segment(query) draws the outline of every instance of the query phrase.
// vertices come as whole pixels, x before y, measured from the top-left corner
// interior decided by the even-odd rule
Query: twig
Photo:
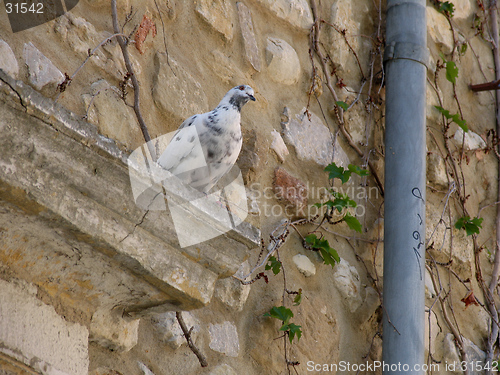
[[[335,102],[339,101],[338,97],[332,85],[330,73],[327,66],[327,60],[324,55],[319,46],[320,19],[318,15],[318,12],[315,0],[311,0],[311,8],[314,19],[314,23],[311,30],[311,47],[317,55],[320,61],[326,82],[325,83],[331,94]],[[363,159],[365,155],[364,152],[359,148],[345,128],[343,113],[343,109],[336,104],[335,108],[340,130],[349,144],[358,154]],[[368,160],[368,165],[383,198],[384,195],[384,190],[383,185],[378,175],[372,162]]]
[[[259,262],[262,257],[262,250],[259,256],[259,258],[256,265],[248,273],[248,274],[242,277],[232,276],[235,279],[239,281],[244,285],[246,285],[249,283],[246,279],[252,275],[254,271],[266,264],[268,260],[280,247],[284,245],[288,236],[289,232],[288,226],[292,224],[289,220],[285,220],[285,221],[278,225],[273,231],[270,235],[270,242],[267,248],[268,252],[264,258]],[[274,235],[281,227],[282,229],[279,235]]]
[[[158,14],[162,25],[163,37],[164,44],[165,48],[165,52],[167,60],[167,64],[169,65],[168,60],[168,52],[166,39],[165,32],[165,27],[162,15],[160,9],[158,5],[157,0],[154,0],[155,5],[157,9]]]
[[[497,286],[500,274],[500,206],[497,206],[496,225],[496,247],[492,277],[488,288],[486,302],[490,311],[493,316],[490,333],[488,337],[486,363],[491,364],[494,353],[494,346],[498,339],[499,334],[498,321],[498,313],[493,298],[494,292]],[[500,62],[499,39],[498,21],[497,12],[497,0],[491,0],[490,7],[490,13],[491,27],[493,42],[493,53],[495,69],[495,76],[496,80],[500,80]],[[500,135],[500,91],[496,89],[496,132]],[[500,183],[497,189],[497,201],[500,201]],[[496,148],[500,153],[500,144]],[[498,170],[500,174],[500,162],[499,162]],[[486,373],[492,373],[489,369]]]
[[[346,29],[340,29],[335,25],[328,22],[324,20],[321,20],[321,22],[330,26],[335,29],[338,33],[342,35],[348,47],[355,57],[361,74],[364,81],[365,77],[365,76],[359,59],[357,54],[349,42],[346,35],[347,31]]]
[[[467,358],[463,342],[462,337],[460,333],[455,326],[451,321],[446,307],[445,300],[447,298],[448,294],[444,297],[440,296],[443,289],[439,281],[439,287],[434,275],[430,266],[426,264],[426,267],[431,278],[434,289],[438,294],[438,296],[443,316],[446,322],[455,338],[458,348],[460,352],[462,361],[467,361]],[[466,367],[464,371],[464,375],[468,375],[468,368]]]
[[[496,79],[500,81],[500,62],[499,39],[497,8],[497,0],[492,0],[490,6],[490,12],[492,28],[493,42],[493,50],[495,66],[495,71]],[[491,280],[489,288],[492,293],[495,287],[496,289],[500,272],[500,253],[499,249],[500,243],[500,206],[497,206],[496,231],[497,249],[495,255],[495,261]],[[496,133],[500,135],[500,91],[497,89],[496,96],[496,108],[497,112],[496,119]],[[500,201],[500,186],[499,184],[498,189],[497,201]],[[498,152],[500,152],[500,143],[497,147]]]
[[[113,27],[115,34],[121,34],[117,36],[117,40],[121,48],[126,68],[130,75],[134,91],[134,103],[133,108],[145,141],[147,144],[153,162],[157,160],[156,153],[153,145],[145,122],[140,109],[140,87],[139,82],[135,74],[128,52],[128,45],[126,40],[120,32],[117,13],[116,0],[111,0],[111,4],[113,23]]]
[[[208,365],[206,358],[194,344],[191,338],[192,327],[189,331],[183,319],[181,310],[176,312],[176,317],[185,338],[189,347],[192,351],[197,357],[200,363],[201,367],[207,367]]]
[[[359,100],[363,90],[363,88],[367,81],[365,80],[363,80],[362,84],[356,97],[352,103],[349,106],[347,110],[350,110]]]
[[[95,53],[97,49],[109,42],[112,39],[121,36],[123,37],[127,36],[119,32],[112,35],[105,39],[98,45],[92,50],[89,49],[87,56],[83,62],[76,70],[71,76],[66,75],[65,81],[61,85],[60,83],[60,88],[59,92],[54,101],[57,102],[61,94],[65,91],[66,87],[70,85],[73,80],[78,73]]]

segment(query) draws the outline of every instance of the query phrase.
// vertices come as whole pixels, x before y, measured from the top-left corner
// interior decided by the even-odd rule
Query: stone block
[[[450,54],[452,52],[454,44],[452,32],[450,28],[447,20],[445,16],[437,11],[432,5],[426,6],[427,27],[428,43],[433,42],[438,47],[440,51],[446,55]]]
[[[313,22],[312,12],[310,6],[306,0],[259,0],[259,2],[265,6],[275,15],[279,18],[287,22],[291,25],[304,31],[309,31]]]
[[[289,153],[288,149],[281,136],[277,131],[273,130],[271,133],[272,140],[271,144],[271,148],[276,154],[281,162],[284,162],[285,158]]]
[[[478,371],[479,365],[484,366],[484,362],[486,358],[486,353],[484,352],[471,341],[462,335],[462,339],[466,356],[467,364],[474,363],[474,367],[469,367],[470,369],[469,374],[474,375],[479,375],[485,373],[482,371]],[[451,371],[449,367],[447,368],[452,372],[459,374],[464,372],[459,369],[462,359],[456,346],[453,334],[448,333],[443,341],[443,359],[449,364],[455,363],[456,366],[455,371]]]
[[[265,148],[262,147],[263,141],[262,136],[254,129],[249,130],[243,130],[243,139],[244,139],[241,152],[237,160],[237,164],[241,171],[245,184],[249,184],[254,181],[258,181],[263,168],[266,163],[267,154],[265,152]]]
[[[167,55],[158,52],[154,57],[155,69],[152,92],[154,101],[158,108],[166,114],[172,120],[175,129],[186,119],[192,115],[207,112],[209,109],[208,101],[200,83],[185,69],[170,56],[167,62]],[[191,100],[196,97],[195,101]]]
[[[316,271],[316,267],[315,266],[306,255],[298,254],[292,258],[292,259],[295,264],[297,268],[303,275],[307,277],[315,275]]]
[[[187,344],[181,328],[177,320],[175,312],[168,312],[152,316],[151,321],[155,329],[161,340],[175,350],[182,346]],[[193,315],[188,312],[182,312],[182,316],[186,325],[188,330],[193,329],[191,332],[191,338],[195,344],[200,331],[200,326],[198,320]]]
[[[215,287],[214,296],[227,306],[237,311],[241,311],[242,310],[250,292],[251,285],[242,285],[241,282],[233,278],[227,278],[218,281]],[[234,276],[240,277],[240,278],[247,274],[251,270],[248,261],[244,261]]]
[[[92,84],[91,89],[92,95],[84,94],[83,98],[87,107],[89,107],[88,114],[88,120],[98,126],[100,134],[110,138],[111,134],[115,140],[129,147],[137,142],[135,141],[142,138],[142,134],[137,124],[137,120],[134,113],[133,109],[126,104],[121,98],[119,88],[110,85],[107,81],[102,79]]]
[[[90,335],[89,340],[109,349],[118,352],[126,352],[132,349],[138,342],[139,319],[131,320],[122,319],[120,315],[119,317],[116,310],[110,313],[108,310],[97,310],[92,317],[90,327]]]
[[[261,71],[261,66],[260,55],[254,30],[251,13],[248,7],[242,2],[238,2],[237,7],[239,18],[240,26],[241,30],[245,49],[246,57],[252,66],[256,71]]]
[[[86,327],[76,323],[70,323],[57,314],[53,307],[42,302],[36,298],[37,290],[35,286],[19,280],[11,279],[10,283],[0,279],[0,339],[1,345],[0,352],[28,366],[34,370],[47,375],[65,374],[78,375],[87,375],[89,363],[88,350],[88,331]]]
[[[282,167],[275,168],[273,187],[277,199],[283,202],[288,207],[297,209],[299,211],[303,209],[307,204],[308,199],[307,198],[308,192],[307,185],[302,181],[292,176]]]
[[[293,47],[283,40],[278,38],[273,38],[269,37],[267,40],[266,54],[267,72],[270,78],[275,82],[287,85],[293,85],[299,81],[301,73],[301,68],[299,59],[297,54]]]
[[[233,14],[232,3],[228,0],[197,0],[196,5],[196,10],[199,15],[228,41],[231,41],[233,37]]]
[[[301,161],[311,160],[323,166],[329,165],[332,161],[346,168],[350,162],[348,157],[337,140],[334,148],[332,144],[333,140],[333,135],[318,116],[311,112],[306,113],[305,107],[301,112],[291,117],[288,122],[282,122],[283,132],[284,138],[286,142],[294,147],[298,157]]]
[[[19,68],[16,57],[13,52],[8,43],[0,39],[0,69],[4,70],[8,74],[12,76],[13,78],[17,78],[19,72]]]
[[[473,150],[483,149],[486,148],[486,143],[482,137],[476,133],[470,130],[464,134],[463,128],[458,128],[453,138],[454,142],[457,146],[462,147],[462,143],[465,149],[470,151]]]
[[[440,189],[446,189],[448,186],[448,177],[446,171],[445,163],[443,158],[439,154],[435,153],[429,153],[427,157],[427,178],[430,184]]]
[[[238,333],[236,327],[233,323],[225,320],[222,324],[209,324],[209,330],[210,340],[209,347],[213,350],[224,354],[231,357],[237,357],[239,353],[240,348],[239,343]]]
[[[362,303],[360,292],[361,284],[359,275],[355,267],[351,266],[346,260],[342,259],[339,263],[334,266],[334,284],[342,297],[343,297],[346,304],[350,312],[355,312]]]
[[[28,69],[29,79],[30,84],[39,91],[47,85],[54,87],[63,82],[65,78],[59,69],[41,52],[30,42],[29,43],[25,43],[23,53],[25,63]]]

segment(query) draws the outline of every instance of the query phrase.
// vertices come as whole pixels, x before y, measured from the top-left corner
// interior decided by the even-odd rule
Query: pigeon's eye
[[[241,86],[239,86],[239,90],[243,91],[245,88],[243,85]]]

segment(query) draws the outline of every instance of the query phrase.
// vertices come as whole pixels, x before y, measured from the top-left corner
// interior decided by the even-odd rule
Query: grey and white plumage
[[[235,163],[241,150],[242,143],[241,124],[241,107],[250,100],[255,101],[253,89],[247,85],[239,85],[228,91],[216,108],[209,112],[192,116],[184,121],[158,160],[159,165],[178,177],[186,184],[206,194],[231,168]]]

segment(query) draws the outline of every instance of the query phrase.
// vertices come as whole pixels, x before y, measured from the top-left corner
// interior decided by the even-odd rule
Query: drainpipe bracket
[[[384,66],[389,60],[403,59],[412,60],[420,63],[429,68],[429,52],[428,47],[417,44],[409,42],[395,42],[395,41],[388,44],[384,52]]]

